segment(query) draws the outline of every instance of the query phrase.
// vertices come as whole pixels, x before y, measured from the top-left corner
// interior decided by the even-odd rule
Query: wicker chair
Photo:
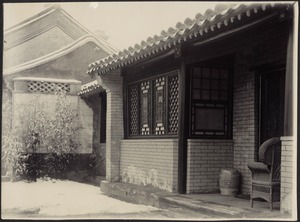
[[[261,198],[269,202],[270,202],[270,210],[273,211],[273,202],[280,201],[280,174],[281,152],[281,142],[279,138],[271,138],[266,141],[260,146],[259,151],[259,162],[252,162],[248,163],[248,167],[252,173],[252,191],[251,195],[250,200],[251,207],[253,207],[253,199]]]

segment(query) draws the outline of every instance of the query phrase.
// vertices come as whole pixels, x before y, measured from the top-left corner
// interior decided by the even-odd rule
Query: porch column
[[[295,63],[297,60],[297,51],[293,50],[298,47],[297,44],[297,38],[296,33],[298,33],[295,20],[295,16],[294,15],[294,20],[290,25],[290,30],[288,40],[287,50],[286,63],[286,67],[285,90],[285,96],[284,119],[284,135],[287,136],[292,136],[294,132],[293,131],[294,119],[293,121],[294,115],[293,116],[294,110],[294,106],[293,97],[296,93],[295,94],[294,89],[298,86],[294,84],[298,83],[297,82],[297,63]]]
[[[189,130],[188,129],[188,100],[187,85],[187,78],[185,69],[186,69],[185,63],[183,59],[181,62],[181,66],[179,74],[179,106],[178,115],[179,119],[178,132],[179,137],[178,144],[178,193],[182,193],[180,194],[186,193],[187,170],[187,138]]]
[[[296,2],[293,6],[293,20],[291,23],[288,42],[286,62],[285,96],[284,125],[284,136],[280,138],[282,142],[281,163],[281,192],[280,209],[281,213],[290,215],[295,219],[297,215],[297,191],[296,193],[297,185],[297,141],[297,124],[298,120],[297,119],[297,85],[298,81],[297,76],[297,51],[298,45],[297,38],[298,28],[296,19],[298,18],[298,3]]]
[[[106,125],[106,180],[110,182],[119,181],[120,175],[119,176],[120,168],[120,141],[124,138],[123,117],[123,79],[120,75],[120,70],[118,69],[102,75],[97,77],[99,84],[106,90],[107,96],[107,102]]]

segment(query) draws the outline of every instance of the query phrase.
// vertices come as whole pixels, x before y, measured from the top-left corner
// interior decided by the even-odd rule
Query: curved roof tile
[[[88,83],[81,86],[81,89],[79,93],[77,94],[81,96],[96,94],[95,93],[104,91],[104,90],[100,85],[97,80],[95,80],[93,81]]]
[[[265,11],[269,7],[275,7],[275,3],[253,4],[238,4],[232,3],[230,4],[219,4],[213,9],[207,9],[204,14],[198,13],[194,19],[186,18],[183,23],[179,21],[174,27],[170,27],[166,30],[162,30],[159,37],[156,35],[148,37],[146,41],[144,40],[139,44],[135,44],[134,47],[130,47],[96,62],[90,64],[87,73],[90,74],[96,70],[95,68],[99,69],[99,74],[121,67],[168,49],[175,45],[184,41],[190,40],[199,36],[203,36],[210,32],[214,32],[216,30],[235,22],[235,19],[240,20],[242,19],[242,14],[244,14],[248,17],[261,11]]]

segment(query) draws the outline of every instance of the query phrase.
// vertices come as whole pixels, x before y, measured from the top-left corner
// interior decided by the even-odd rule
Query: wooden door
[[[284,110],[284,98],[285,76],[285,69],[277,69],[273,70],[266,71],[261,73],[260,80],[260,116],[259,120],[260,124],[259,137],[259,146],[265,141],[270,138],[275,137],[279,137],[283,135]]]

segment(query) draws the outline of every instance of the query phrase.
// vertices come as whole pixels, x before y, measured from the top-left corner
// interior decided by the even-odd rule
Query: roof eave
[[[192,27],[188,26],[185,30],[181,30],[182,24],[178,24],[178,29],[177,31],[172,28],[168,28],[168,32],[162,33],[161,39],[158,44],[152,44],[153,38],[148,37],[147,41],[149,42],[147,46],[143,48],[143,41],[142,44],[142,49],[135,53],[130,53],[126,49],[117,55],[110,56],[106,58],[91,64],[87,74],[98,72],[98,74],[103,74],[118,67],[131,66],[129,65],[134,64],[131,60],[137,60],[142,61],[150,58],[146,58],[147,54],[156,56],[158,52],[157,49],[161,49],[165,50],[167,49],[183,43],[187,43],[195,45],[200,45],[216,39],[225,35],[230,35],[231,33],[238,32],[247,28],[266,21],[278,15],[278,11],[281,7],[286,8],[283,4],[278,4],[279,6],[275,11],[269,11],[269,9],[274,8],[275,4],[267,4],[238,5],[240,6],[226,10],[226,13],[213,14],[205,20],[201,21],[196,21]],[[238,26],[245,26],[241,27],[233,26],[231,31],[224,33],[220,33],[221,30],[228,30],[232,23],[235,25],[237,20],[239,21]],[[245,23],[243,18],[248,18],[258,13],[258,16],[253,19],[246,19]],[[117,62],[113,60],[113,56],[121,58]],[[213,36],[214,32],[220,36]],[[261,15],[267,11],[267,14]],[[214,31],[218,29],[218,33]],[[144,56],[144,58],[139,58]],[[133,47],[129,47],[129,49]]]

